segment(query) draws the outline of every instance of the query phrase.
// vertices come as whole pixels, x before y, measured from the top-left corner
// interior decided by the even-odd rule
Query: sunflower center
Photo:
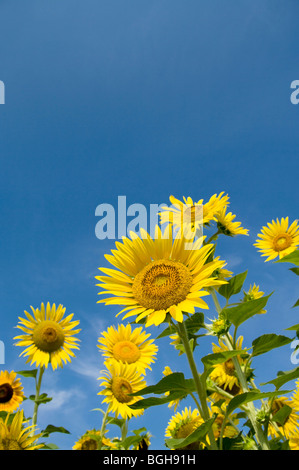
[[[13,395],[13,389],[9,383],[5,383],[0,385],[0,403],[5,403],[9,402]]]
[[[96,440],[94,439],[88,439],[82,443],[82,450],[97,450],[98,448],[98,444]]]
[[[136,276],[133,283],[133,294],[138,301],[143,307],[156,310],[165,310],[172,306],[177,304],[186,299],[192,285],[192,276],[189,269],[183,264],[177,261],[162,260],[152,262],[141,270]]]
[[[115,359],[120,361],[122,362],[133,363],[139,360],[139,359],[141,355],[139,348],[133,343],[129,341],[121,341],[116,343],[113,347],[113,355]]]
[[[121,377],[114,377],[112,380],[112,386],[111,384],[112,391],[116,399],[121,403],[128,403],[132,400],[132,396],[128,396],[133,392],[133,390],[129,382],[125,379]]]
[[[278,234],[273,240],[273,246],[274,250],[278,252],[286,249],[290,247],[292,243],[292,238],[288,233],[284,233],[282,234]]]
[[[41,350],[45,352],[53,352],[58,350],[64,343],[65,336],[62,328],[57,322],[48,320],[50,321],[43,321],[38,324],[35,328],[33,332],[33,341],[37,347]]]

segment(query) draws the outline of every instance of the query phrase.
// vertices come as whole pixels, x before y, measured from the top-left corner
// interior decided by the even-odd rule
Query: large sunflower
[[[120,313],[127,312],[123,318],[136,316],[136,322],[146,317],[146,326],[162,324],[168,312],[175,321],[182,322],[184,311],[193,315],[196,307],[207,309],[208,305],[201,297],[208,295],[207,287],[213,287],[226,282],[215,278],[211,275],[218,268],[223,266],[226,262],[218,260],[208,260],[215,245],[210,244],[202,245],[202,239],[197,240],[186,248],[184,237],[177,236],[173,241],[171,229],[168,225],[163,234],[157,225],[155,239],[141,229],[141,239],[136,234],[132,234],[132,239],[124,238],[122,243],[116,242],[117,249],[112,251],[112,255],[106,255],[106,259],[117,269],[98,268],[108,276],[99,276],[95,277],[102,282],[98,285],[105,290],[99,294],[112,294],[112,297],[108,297],[99,301],[109,305],[122,305],[126,307]]]
[[[0,450],[37,450],[45,445],[43,444],[38,444],[37,442],[41,435],[39,434],[32,434],[32,432],[35,428],[35,426],[26,426],[26,423],[24,421],[24,417],[23,410],[17,411],[10,422],[11,416],[9,413],[6,416],[5,420],[0,418]]]
[[[72,329],[79,324],[79,321],[72,321],[73,313],[64,318],[65,309],[61,304],[56,308],[55,303],[51,307],[48,302],[46,308],[42,302],[40,309],[31,307],[33,315],[25,311],[26,318],[19,318],[20,324],[16,326],[26,334],[13,338],[21,340],[16,343],[17,346],[25,346],[26,348],[20,355],[29,356],[27,362],[36,363],[37,366],[43,366],[47,368],[50,362],[54,371],[58,366],[62,367],[65,362],[72,360],[69,358],[75,356],[72,349],[79,349],[77,343],[79,339],[73,336],[81,331]]]
[[[103,380],[99,385],[104,388],[97,394],[106,396],[101,403],[108,403],[108,410],[115,413],[116,417],[120,416],[125,419],[138,416],[144,413],[142,409],[133,410],[130,406],[141,399],[141,396],[131,396],[130,394],[135,393],[144,388],[146,385],[144,378],[140,373],[136,365],[118,362],[114,361],[113,363],[105,362],[106,370],[103,371],[103,376],[99,377],[99,380]]]
[[[261,233],[257,235],[259,237],[254,245],[263,254],[260,256],[265,256],[267,257],[265,261],[273,260],[278,256],[280,259],[294,251],[299,244],[299,227],[297,219],[289,226],[289,218],[287,217],[280,220],[277,218],[276,223],[274,220],[262,228]]]
[[[16,410],[20,405],[24,399],[23,388],[20,380],[17,375],[14,371],[9,372],[7,371],[0,371],[0,411],[12,412]]]
[[[122,324],[117,327],[113,326],[108,327],[107,331],[102,332],[102,334],[98,339],[99,344],[98,347],[102,352],[104,357],[108,358],[109,361],[118,361],[124,363],[133,363],[137,366],[141,373],[144,373],[146,368],[151,369],[150,364],[155,361],[158,348],[150,338],[150,334],[146,334],[141,327],[133,329],[130,324],[126,325],[126,326]]]
[[[175,229],[183,229],[187,239],[194,238],[198,230],[204,225],[208,225],[211,221],[215,221],[217,213],[229,204],[229,199],[228,195],[224,195],[224,191],[219,194],[220,195],[214,194],[205,204],[203,198],[196,202],[190,197],[187,198],[183,197],[183,202],[173,196],[169,198],[172,205],[169,208],[168,206],[162,207],[163,211],[159,213],[161,223],[171,223]]]

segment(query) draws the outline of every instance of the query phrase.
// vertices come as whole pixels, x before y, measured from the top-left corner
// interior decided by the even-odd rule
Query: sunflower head
[[[210,379],[220,388],[225,391],[234,396],[242,392],[241,386],[238,379],[233,361],[231,358],[224,362],[214,365],[212,371],[210,375]],[[219,345],[213,344],[213,352],[216,353],[226,351],[229,349],[219,338]],[[241,357],[243,337],[241,336],[237,339],[236,349],[240,349],[240,353],[239,360],[241,364],[244,362]]]
[[[232,212],[227,213],[226,211],[226,207],[224,207],[216,215],[218,231],[223,234],[229,236],[233,237],[237,235],[248,235],[248,229],[244,229],[241,225],[241,222],[238,222],[234,221],[236,215],[232,214]]]
[[[26,346],[21,355],[28,356],[27,362],[36,363],[37,366],[46,367],[51,363],[53,370],[64,365],[62,364],[70,361],[74,356],[73,349],[79,349],[77,344],[79,339],[74,336],[80,332],[80,329],[74,329],[79,323],[79,321],[72,321],[73,313],[64,318],[65,309],[61,304],[56,308],[55,304],[51,305],[47,302],[46,308],[42,302],[40,309],[31,307],[33,314],[25,313],[26,318],[19,318],[20,321],[17,327],[25,333],[14,338],[19,340],[16,344],[16,346]]]
[[[213,244],[202,245],[202,240],[197,240],[192,245],[193,249],[186,248],[184,238],[178,236],[173,239],[171,228],[167,228],[163,234],[158,226],[154,240],[146,232],[142,231],[142,238],[132,235],[132,240],[124,238],[123,243],[117,243],[117,250],[113,250],[111,255],[105,257],[116,269],[99,268],[107,275],[95,277],[102,282],[98,285],[104,289],[100,294],[105,295],[110,294],[111,296],[99,301],[108,305],[117,304],[126,307],[117,314],[126,312],[123,319],[135,315],[137,322],[145,318],[146,326],[162,324],[168,315],[178,322],[182,322],[184,313],[194,314],[196,307],[208,309],[207,303],[200,298],[209,294],[206,288],[218,286],[227,282],[215,278],[212,273],[226,263],[218,259],[211,261],[210,256],[214,248]]]
[[[45,444],[38,444],[38,440],[42,435],[33,433],[35,426],[26,426],[27,423],[24,419],[24,415],[23,410],[19,410],[13,415],[7,414],[5,419],[0,419],[0,450],[36,450],[42,448]]]
[[[98,347],[104,356],[111,362],[115,361],[123,363],[135,364],[143,374],[147,368],[151,369],[150,364],[155,361],[158,348],[150,338],[150,334],[146,334],[142,327],[140,327],[133,329],[130,323],[127,325],[121,324],[116,328],[115,326],[111,326],[105,331],[101,335],[98,339]]]
[[[105,437],[101,437],[102,435],[101,431],[93,429],[94,430],[89,430],[85,432],[75,444],[73,447],[73,450],[98,450],[101,445],[101,449],[105,448],[110,449],[115,449],[116,447],[111,440]]]
[[[108,403],[108,410],[115,413],[116,417],[120,416],[125,419],[134,416],[140,416],[143,412],[142,408],[134,410],[130,406],[141,399],[141,396],[132,396],[131,394],[138,392],[146,386],[146,382],[137,367],[133,364],[122,363],[116,361],[112,362],[106,361],[105,364],[106,368],[103,372],[103,376],[98,379],[102,381],[100,385],[102,390],[97,394],[104,395],[103,403]]]
[[[265,261],[269,261],[275,259],[277,256],[280,259],[296,250],[299,245],[299,228],[297,219],[289,226],[289,218],[287,217],[281,219],[273,220],[261,229],[261,233],[259,234],[255,244],[253,245],[261,252],[261,256],[267,257]]]
[[[182,412],[178,412],[173,416],[169,422],[165,432],[165,437],[168,437],[176,439],[185,439],[202,424],[204,423],[197,409],[192,410],[186,407]],[[178,450],[199,450],[201,446],[201,442],[197,441],[189,445]]]
[[[13,371],[9,372],[7,371],[0,371],[0,411],[5,411],[10,413],[16,410],[20,405],[24,399],[23,387],[19,378],[17,378],[17,374]]]

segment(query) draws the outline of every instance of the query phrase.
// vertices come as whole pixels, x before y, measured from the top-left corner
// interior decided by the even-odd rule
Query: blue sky
[[[224,191],[230,195],[231,208],[251,236],[220,240],[219,251],[235,273],[249,269],[246,287],[255,282],[267,293],[275,291],[269,302],[267,315],[252,319],[246,326],[246,346],[258,335],[268,332],[281,333],[282,329],[298,322],[298,311],[290,308],[298,297],[297,278],[283,265],[265,263],[253,246],[257,232],[270,220],[287,216],[292,220],[298,218],[298,189],[299,107],[290,103],[290,82],[299,79],[298,4],[295,0],[225,1],[132,0],[128,1],[2,0],[0,7],[0,78],[5,84],[6,104],[0,106],[0,191],[1,241],[0,246],[1,340],[5,342],[5,369],[22,370],[25,365],[12,341],[19,316],[32,305],[37,308],[42,302],[61,303],[81,321],[81,348],[76,359],[62,370],[46,374],[42,391],[55,393],[54,401],[40,409],[40,426],[52,424],[70,429],[71,436],[53,435],[52,441],[68,449],[85,430],[99,425],[99,414],[91,410],[100,406],[98,377],[102,364],[96,345],[99,333],[115,322],[115,309],[98,304],[94,277],[114,243],[110,240],[100,241],[95,235],[95,208],[102,203],[116,204],[118,195],[125,195],[128,203],[154,204],[167,203],[170,194],[207,200],[212,194]],[[258,383],[273,378],[277,370],[291,370],[290,347],[257,360]],[[133,425],[137,428],[147,425],[153,435],[152,448],[163,448],[164,430],[172,413],[167,409],[153,409]],[[184,360],[178,359],[167,343],[161,341],[158,360],[148,378],[150,384],[159,380],[165,365],[187,369]],[[210,351],[210,342],[203,340],[203,353]],[[32,386],[30,379],[23,379],[25,390]]]

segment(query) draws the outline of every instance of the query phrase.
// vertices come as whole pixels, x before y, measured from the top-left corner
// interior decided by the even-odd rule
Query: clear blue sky
[[[299,107],[290,103],[290,82],[299,79],[298,3],[294,0],[233,1],[121,0],[102,1],[96,0],[2,0],[0,7],[0,78],[5,84],[6,104],[0,106],[0,203],[1,229],[0,248],[1,338],[6,347],[6,369],[25,369],[24,360],[17,358],[22,349],[11,346],[17,318],[32,305],[37,308],[41,302],[61,303],[81,321],[81,349],[75,360],[61,371],[46,374],[43,391],[57,398],[40,410],[40,427],[50,423],[70,429],[72,436],[53,435],[52,441],[68,449],[85,430],[99,425],[99,414],[90,410],[100,406],[98,375],[102,364],[96,345],[99,333],[115,322],[116,309],[99,305],[94,277],[114,242],[98,240],[95,235],[95,208],[102,203],[116,204],[118,195],[126,195],[128,203],[154,204],[167,203],[170,194],[206,199],[223,190],[230,195],[231,209],[251,235],[234,240],[222,239],[218,249],[235,273],[249,269],[247,286],[255,281],[267,293],[273,292],[266,316],[254,318],[247,324],[245,345],[249,346],[255,337],[267,332],[281,333],[282,329],[298,322],[298,310],[290,308],[298,297],[297,278],[283,265],[266,264],[252,245],[261,226],[276,217],[298,218],[298,193]],[[286,348],[256,361],[258,383],[273,378],[277,370],[291,370],[290,349]],[[167,408],[152,410],[136,422],[136,428],[146,425],[153,435],[152,448],[163,448],[164,430],[172,413]],[[160,379],[165,365],[186,368],[184,361],[178,361],[172,348],[164,342],[148,382],[154,383]],[[203,340],[202,351],[210,352],[209,342]],[[30,379],[23,379],[26,393],[31,384]]]

